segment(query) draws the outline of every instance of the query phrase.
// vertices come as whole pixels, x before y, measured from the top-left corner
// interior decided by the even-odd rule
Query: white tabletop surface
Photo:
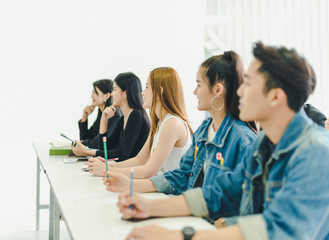
[[[82,239],[111,239],[115,240],[123,239],[133,227],[145,225],[156,224],[172,229],[180,229],[186,226],[192,226],[197,229],[215,229],[212,225],[200,218],[192,217],[160,218],[146,220],[138,222],[132,222],[121,220],[121,216],[116,205],[118,196],[118,193],[113,193],[106,191],[101,177],[96,177],[89,173],[81,170],[86,162],[64,163],[65,156],[49,156],[50,143],[35,142],[33,144],[43,169],[46,170],[46,175],[55,195],[65,221],[73,239],[79,240]],[[148,198],[167,198],[166,195],[159,193],[142,194]]]

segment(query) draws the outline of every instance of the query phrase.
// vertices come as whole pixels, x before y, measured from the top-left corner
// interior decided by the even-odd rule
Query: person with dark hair
[[[305,101],[315,88],[316,82],[310,76],[310,64],[294,50],[289,50],[283,47],[278,48],[265,46],[260,42],[255,44],[253,51],[254,58],[249,67],[243,83],[238,90],[239,99],[240,118],[245,121],[257,119],[263,129],[252,144],[241,164],[238,165],[234,172],[228,172],[217,176],[213,185],[202,188],[188,190],[180,196],[167,199],[153,200],[147,200],[136,194],[130,197],[128,191],[120,195],[118,205],[124,218],[145,218],[151,216],[178,216],[191,215],[203,217],[208,216],[215,218],[241,215],[236,219],[238,224],[211,231],[196,231],[192,228],[185,228],[181,231],[168,230],[157,226],[151,226],[135,228],[125,239],[151,239],[155,237],[159,239],[190,239],[194,240],[205,239],[329,239],[329,173],[329,132],[320,127],[308,118],[302,108]],[[132,204],[132,210],[128,208]]]
[[[114,81],[112,94],[113,100],[113,104],[105,109],[103,112],[100,123],[100,128],[98,138],[98,150],[88,149],[78,142],[76,147],[71,146],[75,155],[82,156],[104,156],[103,141],[103,137],[107,136],[107,154],[108,158],[118,158],[118,161],[123,161],[129,158],[136,156],[137,154],[143,146],[148,136],[150,128],[150,123],[146,112],[143,107],[143,102],[141,93],[142,89],[140,80],[136,75],[130,72],[118,74]],[[108,126],[108,119],[112,118],[117,113],[117,107],[121,109],[122,115],[115,126]],[[108,135],[107,135],[109,127],[115,129]]]
[[[93,83],[93,89],[91,97],[92,99],[92,104],[87,106],[84,108],[82,118],[78,121],[80,136],[81,143],[86,146],[90,148],[98,148],[98,143],[97,136],[99,131],[101,116],[104,109],[112,104],[112,99],[111,95],[113,88],[113,84],[112,80],[108,79],[101,79]],[[98,107],[98,112],[97,117],[92,126],[88,130],[88,116],[94,111],[95,107]],[[117,122],[121,115],[120,111],[116,111],[116,115],[109,119],[108,124],[110,126],[115,126]],[[113,128],[108,128],[109,131],[113,130]]]
[[[252,129],[245,123],[239,120],[239,111],[238,107],[239,99],[236,92],[243,80],[243,76],[244,72],[241,58],[234,51],[228,51],[223,54],[214,56],[204,61],[201,65],[197,73],[196,86],[194,93],[197,97],[198,101],[198,110],[209,112],[211,116],[202,122],[201,126],[197,130],[192,137],[192,143],[185,154],[180,161],[180,167],[174,170],[166,172],[162,175],[134,181],[134,190],[140,192],[162,192],[168,194],[178,195],[188,189],[205,186],[213,186],[215,177],[226,172],[232,172],[243,157],[248,147],[256,136]],[[118,174],[110,173],[111,181],[106,181],[107,189],[111,191],[120,192],[129,188],[129,178]]]
[[[327,118],[319,109],[315,108],[312,104],[308,103],[306,104],[304,104],[303,108],[308,117],[310,118],[321,127],[325,127],[325,122],[327,119]]]
[[[192,129],[189,123],[185,106],[183,87],[180,77],[175,69],[168,67],[162,67],[152,70],[147,80],[145,89],[142,93],[144,100],[143,107],[150,110],[152,125],[148,138],[140,152],[135,157],[119,163],[111,164],[110,173],[121,173],[126,176],[130,176],[131,167],[134,167],[134,178],[147,178],[157,175],[161,175],[165,172],[178,168],[180,160],[191,144],[191,137],[193,133]],[[90,169],[89,172],[97,176],[106,176],[106,166],[100,157],[89,161],[88,165]],[[112,180],[115,176],[110,176]]]

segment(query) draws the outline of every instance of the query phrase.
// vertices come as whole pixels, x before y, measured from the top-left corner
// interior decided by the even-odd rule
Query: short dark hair
[[[226,89],[226,94],[225,101],[227,110],[235,119],[239,119],[239,111],[238,107],[239,103],[239,98],[237,94],[237,90],[242,83],[244,74],[244,69],[242,61],[239,55],[233,51],[227,51],[222,54],[214,56],[209,58],[200,65],[205,68],[205,74],[208,79],[209,83],[209,90],[218,82],[223,83]]]
[[[253,54],[255,58],[262,62],[258,70],[260,72],[264,74],[266,78],[265,83],[264,92],[267,93],[274,88],[281,88],[286,93],[289,107],[296,112],[300,110],[300,109],[306,101],[309,95],[313,92],[316,85],[316,77],[312,67],[311,66],[304,57],[298,54],[295,49],[288,50],[286,47],[272,47],[266,46],[261,42],[256,42],[253,48]]]
[[[97,91],[96,87],[104,94],[108,93],[112,93],[113,89],[113,81],[110,79],[100,79],[102,80],[98,80],[93,83],[94,90],[97,95],[98,95],[98,91]],[[112,96],[109,97],[111,98],[108,98],[105,104],[107,106],[111,106],[112,104]]]

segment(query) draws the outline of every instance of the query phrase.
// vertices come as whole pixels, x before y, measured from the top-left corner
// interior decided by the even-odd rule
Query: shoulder
[[[197,137],[203,134],[205,130],[206,131],[207,131],[210,124],[211,124],[212,120],[212,119],[213,118],[209,117],[204,120],[203,121],[194,133],[193,136],[196,137]]]
[[[147,122],[147,118],[144,112],[141,110],[134,109],[130,114],[128,118],[129,121]]]
[[[232,132],[238,133],[242,138],[251,140],[255,139],[256,135],[256,134],[246,123],[241,121],[241,120],[234,119],[233,122],[234,120],[232,127]]]
[[[178,117],[171,115],[164,123],[162,127],[162,129],[166,131],[167,130],[172,132],[180,130],[186,130],[186,125],[185,121]]]

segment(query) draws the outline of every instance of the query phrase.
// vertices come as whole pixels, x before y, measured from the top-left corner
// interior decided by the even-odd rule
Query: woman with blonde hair
[[[125,174],[123,175],[130,176],[130,168],[134,166],[134,178],[148,178],[157,174],[160,175],[165,172],[179,168],[179,163],[181,158],[191,144],[192,129],[188,122],[185,104],[182,84],[178,74],[173,68],[163,67],[152,70],[147,80],[146,87],[142,94],[144,98],[144,108],[150,109],[152,125],[149,136],[143,147],[136,157],[132,158],[120,163],[115,163],[110,165],[110,171]],[[101,157],[90,159],[88,163],[89,172],[99,176],[106,176],[105,165]]]

